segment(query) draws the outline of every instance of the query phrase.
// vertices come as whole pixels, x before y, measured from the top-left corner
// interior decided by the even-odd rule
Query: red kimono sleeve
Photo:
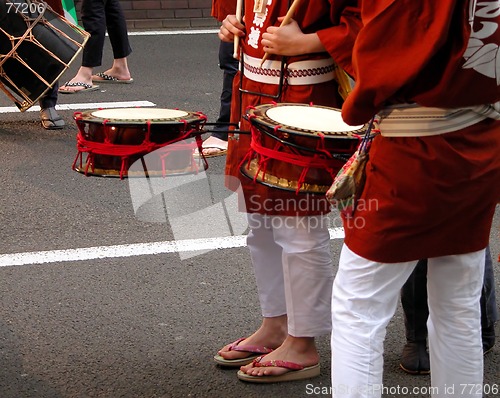
[[[374,1],[362,1],[361,12],[362,25],[353,48],[352,61],[356,85],[344,104],[342,114],[346,123],[356,125],[368,122],[387,102],[395,98],[397,92],[414,79],[448,38],[449,25],[456,6],[457,0],[438,1],[434,0],[378,0]]]
[[[336,6],[332,6],[331,17],[334,26],[324,29],[318,31],[317,34],[319,38],[326,50],[340,67],[344,69],[349,75],[354,76],[354,71],[352,65],[352,51],[356,38],[361,27],[360,9],[356,5],[358,1],[348,1],[348,4],[339,6],[335,1]]]

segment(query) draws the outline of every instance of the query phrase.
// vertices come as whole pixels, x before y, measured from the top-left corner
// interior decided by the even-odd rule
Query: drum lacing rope
[[[0,31],[8,37],[12,48],[7,54],[0,56],[0,69],[5,62],[10,59],[13,58],[25,67],[32,70],[25,60],[25,57],[21,57],[17,52],[18,47],[23,43],[25,39],[29,36],[28,41],[33,42],[34,37],[32,31],[32,30],[43,17],[44,13],[40,13],[35,19],[22,16],[27,21],[31,21],[32,25],[27,25],[27,29],[23,35],[18,37],[12,35],[0,27]],[[3,84],[0,84],[0,88],[5,92],[10,99],[14,101],[19,108],[23,110],[27,109],[32,103],[27,93],[16,85],[15,82],[4,73],[3,72],[2,77],[18,90],[17,94],[23,98],[24,102],[21,103]],[[33,72],[41,82],[49,88],[50,84],[40,74],[34,71]],[[34,43],[40,47],[39,43]],[[16,39],[18,43],[15,43]]]
[[[131,156],[136,155],[143,155],[154,151],[163,147],[188,138],[196,131],[201,130],[201,126],[206,122],[206,116],[202,117],[198,127],[188,128],[190,125],[188,121],[183,119],[179,121],[184,125],[183,134],[163,143],[155,143],[150,141],[151,131],[151,120],[146,121],[147,130],[143,142],[137,145],[111,144],[106,130],[109,119],[103,120],[103,125],[105,132],[105,137],[104,142],[98,142],[87,140],[84,136],[85,130],[82,122],[83,118],[81,112],[74,112],[74,118],[77,123],[78,130],[77,139],[77,148],[78,152],[72,166],[74,170],[79,157],[80,159],[80,168],[83,162],[82,155],[84,152],[88,154],[86,160],[85,175],[87,175],[89,167],[92,164],[92,172],[94,172],[94,156],[97,155],[121,156],[120,178],[123,179],[124,175],[128,168],[128,161]],[[199,137],[197,136],[197,142]]]
[[[174,143],[160,149],[158,150],[161,152],[160,156],[162,167],[162,176],[165,177],[167,176],[166,161],[169,155],[176,152],[190,152],[190,164],[189,168],[195,173],[193,174],[198,174],[199,170],[199,166],[196,161],[192,155],[194,150],[199,146],[198,142],[192,142],[190,143]]]
[[[336,159],[326,148],[324,134],[319,134],[319,139],[315,149],[319,153],[316,153],[312,156],[305,156],[301,154],[295,149],[283,143],[278,141],[272,150],[261,145],[261,139],[262,133],[252,124],[251,130],[252,134],[249,152],[245,156],[239,167],[247,161],[247,167],[249,169],[250,161],[259,155],[259,166],[257,172],[253,178],[256,183],[258,175],[262,172],[265,176],[267,172],[267,165],[270,159],[277,160],[297,166],[304,167],[297,182],[297,186],[296,193],[299,193],[301,188],[305,181],[307,174],[311,168],[315,168],[325,170],[334,178],[336,173],[334,169],[337,169],[345,163],[343,160]],[[276,136],[281,126],[274,126],[274,132]],[[294,153],[287,153],[282,151],[283,148],[288,148]],[[250,120],[256,115],[250,115]]]
[[[185,134],[179,138],[161,145],[165,147],[162,154],[160,156],[162,164],[162,176],[166,178],[166,159],[173,151],[189,151],[191,155],[190,158],[191,159],[190,166],[194,173],[198,175],[199,167],[196,161],[192,155],[197,147],[201,154],[202,141],[203,142],[199,134],[195,136],[195,141],[190,143],[184,143],[178,142],[190,137],[194,132],[203,130],[202,129],[207,120],[206,116],[199,114],[201,118],[200,125],[196,128],[187,129],[189,123],[183,119]],[[204,157],[202,157],[204,164],[204,169],[208,169],[208,163]]]

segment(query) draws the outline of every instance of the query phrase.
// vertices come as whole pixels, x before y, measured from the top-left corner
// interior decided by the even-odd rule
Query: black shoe
[[[430,374],[430,367],[429,354],[427,350],[426,341],[417,341],[415,342],[407,342],[403,349],[400,365],[401,369],[407,373],[414,375],[426,375]]]
[[[494,324],[490,326],[482,329],[482,338],[483,354],[485,355],[489,353],[494,348],[495,340],[495,331]]]
[[[56,111],[54,107],[50,107],[45,109],[41,109],[40,112],[41,122],[44,129],[50,130],[61,129],[65,126],[65,122],[59,115]]]

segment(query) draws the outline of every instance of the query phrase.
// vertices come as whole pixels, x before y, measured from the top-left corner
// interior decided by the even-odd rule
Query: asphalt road
[[[127,179],[87,177],[70,169],[76,154],[76,127],[72,110],[61,110],[68,127],[61,131],[44,131],[35,112],[1,114],[0,137],[0,262],[13,253],[33,253],[34,258],[46,257],[47,261],[27,260],[22,265],[2,264],[0,271],[0,398],[139,397],[292,397],[325,396],[330,384],[329,337],[319,339],[323,375],[313,380],[270,385],[252,385],[238,381],[233,370],[219,369],[211,358],[221,346],[254,330],[260,321],[256,291],[247,249],[236,243],[223,246],[227,239],[216,231],[226,215],[216,204],[231,198],[222,185],[224,158],[212,158],[202,181],[189,181],[174,194],[163,196],[166,206],[174,205],[176,219],[193,233],[193,238],[203,238],[208,229],[220,249],[186,252],[171,243],[180,237],[197,250],[200,240],[190,243],[177,224],[166,222],[157,213],[135,214],[138,188]],[[217,65],[218,38],[212,34],[130,36],[134,51],[129,60],[135,82],[131,85],[101,85],[99,92],[60,96],[59,105],[104,103],[126,101],[149,101],[157,107],[204,112],[213,123],[218,111],[222,74]],[[425,396],[430,377],[409,377],[397,368],[405,333],[399,308],[388,330],[385,356],[384,397]],[[500,385],[500,346],[485,358],[485,383],[492,387]],[[500,254],[499,238],[500,210],[497,211],[491,238],[494,259]],[[333,237],[332,252],[336,265],[342,240]],[[158,254],[148,254],[140,244],[160,245]],[[107,41],[103,70],[110,65],[111,51]],[[78,65],[78,60],[61,80],[72,78]],[[14,106],[6,97],[1,96],[0,107]],[[496,265],[497,288],[500,293],[500,270]],[[207,208],[211,211],[188,217],[191,213]],[[244,233],[244,226],[238,226],[236,235]],[[56,250],[69,250],[58,257]],[[405,386],[411,393],[403,394]]]

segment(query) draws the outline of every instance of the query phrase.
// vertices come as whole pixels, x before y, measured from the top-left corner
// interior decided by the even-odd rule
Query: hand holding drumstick
[[[237,21],[241,23],[242,17],[242,9],[243,1],[245,0],[237,0],[236,9],[236,17]],[[234,47],[233,58],[238,59],[239,40],[239,36],[235,34],[234,39]]]
[[[237,44],[239,43],[239,39],[245,36],[245,27],[237,17],[236,15],[227,15],[227,17],[223,20],[219,30],[218,35],[219,39],[225,42],[233,42],[235,45],[235,54],[237,58]]]
[[[280,27],[282,27],[290,23],[291,20],[294,14],[296,9],[299,4],[300,0],[294,0],[287,13],[281,22]],[[263,64],[267,58],[269,53],[266,52],[263,57],[261,61],[260,68]]]

